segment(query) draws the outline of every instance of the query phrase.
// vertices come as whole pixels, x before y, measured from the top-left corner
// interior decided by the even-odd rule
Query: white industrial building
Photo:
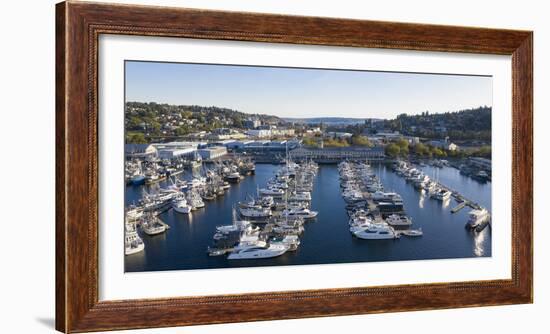
[[[158,157],[162,159],[172,159],[182,157],[192,157],[197,150],[197,149],[193,147],[179,148],[172,148],[168,147],[166,148],[159,148],[158,151]]]
[[[158,151],[154,145],[150,144],[125,144],[125,154],[127,158],[137,158],[146,159],[151,158],[157,156]]]
[[[197,152],[201,157],[204,160],[212,160],[218,158],[227,154],[227,148],[224,146],[213,146],[215,147],[211,147],[199,149],[198,148]]]

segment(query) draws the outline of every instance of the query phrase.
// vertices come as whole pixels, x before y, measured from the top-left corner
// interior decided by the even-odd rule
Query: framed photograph
[[[63,333],[172,326],[527,303],[532,303],[532,151],[533,55],[532,32],[463,27],[78,2],[59,2],[56,10],[56,328]]]

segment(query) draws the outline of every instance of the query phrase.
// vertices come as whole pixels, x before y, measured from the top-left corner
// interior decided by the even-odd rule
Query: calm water
[[[457,204],[452,198],[446,205],[422,195],[384,165],[373,166],[387,191],[392,190],[402,195],[406,212],[413,220],[413,228],[423,227],[424,236],[415,238],[404,237],[394,240],[362,240],[353,238],[348,229],[348,218],[340,192],[337,165],[321,165],[315,179],[312,197],[312,209],[320,212],[317,219],[305,225],[305,231],[301,238],[301,244],[296,252],[288,252],[278,258],[254,260],[227,260],[225,256],[209,257],[205,250],[211,243],[216,225],[231,224],[232,208],[234,203],[256,193],[256,184],[263,186],[281,165],[257,164],[256,175],[246,177],[241,183],[232,185],[223,197],[206,203],[206,207],[195,211],[189,216],[168,210],[159,217],[171,227],[166,233],[156,236],[141,235],[146,246],[143,252],[125,257],[125,268],[127,272],[146,271],[286,265],[320,264],[377,261],[458,258],[481,256],[491,256],[491,227],[478,234],[464,228],[469,210],[465,208],[452,215],[449,210]],[[491,210],[491,183],[482,184],[459,174],[458,170],[447,167],[442,169],[423,167],[425,173]],[[126,191],[126,204],[137,201],[141,195],[141,187],[127,186]]]

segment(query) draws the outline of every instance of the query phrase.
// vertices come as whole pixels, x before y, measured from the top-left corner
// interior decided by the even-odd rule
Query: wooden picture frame
[[[56,10],[56,329],[65,332],[75,332],[173,326],[388,312],[527,303],[533,301],[532,197],[533,175],[533,32],[524,31],[307,17],[94,3],[66,1],[57,5]],[[512,246],[511,279],[372,287],[340,288],[318,290],[118,301],[98,301],[98,102],[98,39],[101,34],[180,37],[204,39],[253,41],[355,47],[507,55],[512,56],[512,158]]]

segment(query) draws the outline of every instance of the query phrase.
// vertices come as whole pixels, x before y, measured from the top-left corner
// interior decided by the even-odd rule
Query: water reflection
[[[487,232],[487,228],[483,231],[478,233],[472,232],[471,234],[473,235],[474,241],[474,250],[473,248],[474,255],[479,257],[484,255],[485,253],[485,249],[484,244],[485,246],[485,240]]]
[[[420,193],[418,205],[420,209],[424,208],[424,202],[426,197],[424,191],[423,191]]]

